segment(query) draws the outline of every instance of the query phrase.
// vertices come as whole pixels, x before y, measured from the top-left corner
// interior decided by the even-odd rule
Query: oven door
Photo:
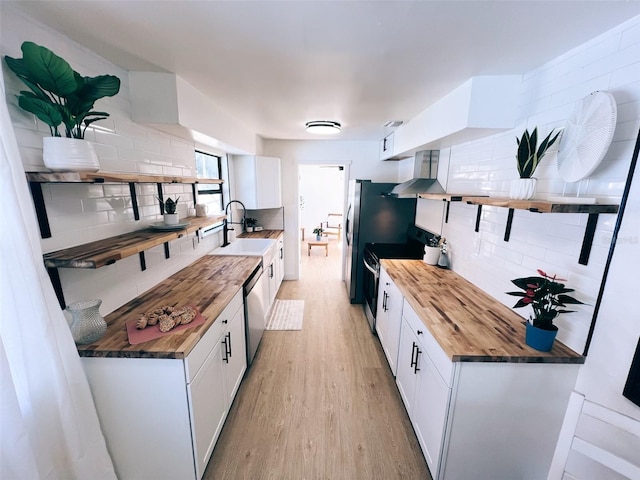
[[[364,309],[372,331],[375,332],[375,322],[377,306],[377,300],[379,277],[379,266],[376,264],[370,264],[371,260],[368,261],[366,253],[363,261],[365,269],[364,270],[363,286],[364,300]]]

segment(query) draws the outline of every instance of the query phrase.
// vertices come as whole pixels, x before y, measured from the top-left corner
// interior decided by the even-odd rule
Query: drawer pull
[[[227,324],[228,323],[228,319],[226,319],[222,320],[223,325],[224,324]]]
[[[423,333],[423,331],[419,330],[417,330],[417,334],[420,335],[424,334]]]

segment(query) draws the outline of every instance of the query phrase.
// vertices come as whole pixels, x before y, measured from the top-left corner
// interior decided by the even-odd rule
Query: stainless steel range
[[[404,243],[366,243],[363,255],[363,260],[365,271],[363,282],[364,308],[366,316],[370,324],[372,331],[375,332],[375,322],[377,311],[377,304],[380,270],[380,261],[383,259],[422,259],[424,254],[424,245],[432,238],[437,238],[437,236],[412,224],[409,228],[407,234],[407,241]]]

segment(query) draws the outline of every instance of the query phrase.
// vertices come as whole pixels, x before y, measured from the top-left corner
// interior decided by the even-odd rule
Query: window
[[[195,150],[197,178],[222,178],[222,157]],[[198,203],[203,203],[207,205],[209,212],[221,212],[224,208],[224,202],[222,184],[197,184],[198,196]]]

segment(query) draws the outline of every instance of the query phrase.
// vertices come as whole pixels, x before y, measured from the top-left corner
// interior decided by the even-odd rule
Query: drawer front
[[[424,351],[430,358],[446,385],[450,388],[452,383],[453,367],[453,363],[436,340],[411,306],[408,301],[405,300],[403,308],[403,314],[422,346]]]
[[[243,307],[243,294],[241,289],[233,298],[227,306],[210,327],[186,358],[186,368],[187,382],[190,383],[193,379],[209,354],[228,327],[239,308]]]

